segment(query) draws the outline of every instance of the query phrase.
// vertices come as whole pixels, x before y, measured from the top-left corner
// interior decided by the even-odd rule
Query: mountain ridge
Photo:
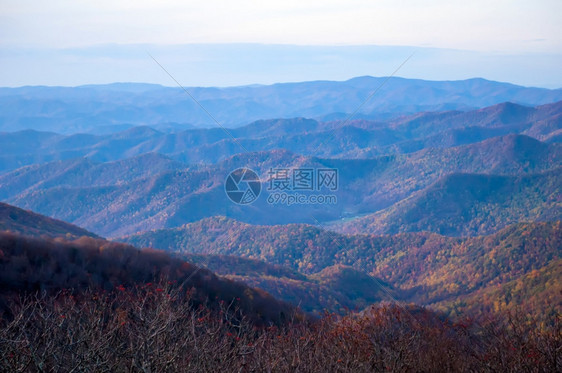
[[[226,130],[220,128],[190,129],[174,132],[161,132],[145,125],[129,128],[124,131],[102,135],[84,134],[62,135],[57,133],[28,130],[10,133],[4,132],[0,138],[0,171],[8,171],[30,164],[84,157],[100,162],[116,161],[149,153],[159,153],[178,161],[190,164],[203,163],[217,163],[243,151],[264,151],[281,148],[304,155],[331,158],[370,158],[383,155],[409,153],[432,147],[446,148],[483,141],[489,138],[514,134],[526,135],[542,141],[556,142],[557,134],[562,128],[562,101],[554,104],[531,107],[508,104],[527,114],[514,115],[502,118],[506,103],[467,112],[423,112],[388,121],[375,121],[356,119],[344,122],[340,121],[321,122],[301,117],[286,119],[259,120],[241,127]]]
[[[523,135],[513,134],[451,148],[427,148],[414,153],[382,156],[369,159],[340,159],[303,156],[286,150],[261,151],[234,155],[217,164],[185,165],[158,155],[144,156],[160,160],[161,166],[156,163],[139,163],[137,158],[91,166],[89,172],[69,173],[57,163],[20,169],[0,176],[0,194],[7,202],[83,226],[101,235],[113,237],[151,229],[177,226],[209,216],[224,215],[250,222],[263,222],[267,224],[292,223],[316,223],[312,217],[323,223],[377,212],[390,206],[417,192],[429,187],[440,178],[450,173],[474,173],[508,175],[521,175],[539,173],[561,166],[562,144],[546,144]],[[267,175],[269,170],[280,168],[336,168],[343,187],[333,192],[339,203],[331,205],[272,205],[267,202]],[[230,171],[241,167],[249,167],[263,177],[263,196],[251,205],[242,207],[229,202],[225,193],[223,183]],[[53,187],[47,185],[48,175],[60,175],[52,178]],[[108,174],[102,173],[109,169],[118,170]],[[164,203],[173,200],[173,204]]]
[[[537,105],[562,100],[562,89],[555,90],[519,86],[480,79],[472,79],[461,81],[430,81],[392,77],[380,78],[367,76],[350,79],[346,81],[319,81],[222,88],[187,87],[191,94],[222,124],[231,127],[266,118],[305,116],[314,118],[339,113],[351,113],[360,106],[375,88],[385,82],[376,99],[364,104],[357,116],[391,118],[398,113],[451,109],[458,108],[464,109],[488,106],[505,101],[512,101],[520,104]],[[186,118],[190,118],[188,124],[202,126],[214,125],[213,121],[178,87],[158,87],[129,84],[103,86],[0,88],[0,130],[16,130],[24,127],[38,129],[50,128],[60,132],[73,133],[92,130],[99,124],[120,126],[124,124],[143,125],[166,122],[184,123]]]
[[[426,189],[386,209],[369,216],[359,218],[339,226],[333,226],[337,231],[352,233],[390,234],[402,232],[426,230],[442,234],[456,236],[490,234],[512,223],[527,221],[550,221],[562,218],[562,205],[558,198],[562,193],[562,166],[551,171],[523,176],[508,176],[454,173],[444,176]]]
[[[63,221],[49,218],[31,211],[25,210],[0,202],[0,231],[16,233],[34,237],[54,237],[77,238],[84,236],[95,238],[100,238],[97,235],[77,226],[67,223]]]

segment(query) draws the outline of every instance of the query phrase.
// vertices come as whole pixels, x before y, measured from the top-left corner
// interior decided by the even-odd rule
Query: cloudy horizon
[[[154,83],[170,86],[175,84],[147,54],[152,54],[182,84],[188,86],[227,86],[313,80],[345,80],[360,75],[389,76],[411,53],[415,56],[397,72],[397,76],[433,80],[459,80],[478,77],[521,85],[554,88],[562,88],[562,34],[557,16],[562,10],[561,2],[546,0],[530,3],[522,1],[472,2],[468,4],[455,1],[403,2],[381,1],[294,1],[258,4],[253,1],[211,1],[203,3],[172,1],[100,1],[95,3],[58,0],[45,4],[24,0],[20,1],[0,0],[0,60],[3,70],[0,86],[47,85],[73,86],[124,81]]]

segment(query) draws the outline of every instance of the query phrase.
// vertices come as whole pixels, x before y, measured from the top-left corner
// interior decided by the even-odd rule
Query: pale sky
[[[41,51],[44,66],[60,64],[61,55],[49,61],[47,55],[56,55],[57,51],[96,48],[109,45],[135,45],[168,46],[192,44],[243,43],[336,46],[405,46],[415,48],[433,48],[466,51],[494,57],[514,55],[527,59],[519,72],[510,80],[526,82],[524,75],[533,57],[548,74],[555,74],[552,83],[543,78],[536,85],[561,85],[562,79],[556,65],[562,65],[562,0],[495,0],[376,1],[348,0],[221,1],[217,0],[188,1],[104,0],[91,1],[69,0],[0,0],[0,62],[10,74],[0,78],[0,85],[34,84],[18,74],[18,66],[37,66],[38,61],[25,61],[26,51]],[[91,63],[93,59],[119,60],[115,55],[91,55],[89,61],[81,60],[76,62]],[[107,80],[100,71],[90,83],[103,82],[114,78],[108,69]],[[77,78],[59,84],[88,83],[87,77]],[[552,63],[545,67],[543,57]],[[44,82],[52,83],[46,76]]]

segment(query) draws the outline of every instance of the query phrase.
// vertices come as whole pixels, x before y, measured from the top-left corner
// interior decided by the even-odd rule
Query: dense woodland
[[[131,246],[88,237],[84,237],[71,241],[63,239],[31,238],[11,233],[0,233],[0,300],[4,317],[10,318],[9,304],[23,295],[38,294],[52,295],[64,291],[79,294],[88,289],[93,292],[113,292],[164,280],[174,287],[190,293],[190,299],[197,304],[204,304],[212,308],[221,302],[232,302],[256,323],[276,323],[297,314],[293,307],[278,301],[263,291],[253,289],[236,282],[221,278],[209,271],[172,257],[165,252],[149,249],[141,251]]]
[[[129,237],[125,241],[140,247],[159,247],[171,252],[217,254],[250,258],[243,266],[238,263],[242,260],[229,257],[213,256],[211,260],[204,257],[188,256],[193,262],[206,262],[211,269],[273,292],[281,286],[285,289],[274,294],[293,294],[288,299],[297,298],[308,304],[308,299],[321,296],[325,297],[325,306],[333,311],[346,307],[354,309],[353,302],[340,301],[339,305],[318,289],[327,281],[327,276],[318,276],[324,271],[328,274],[334,266],[347,265],[358,271],[347,283],[348,288],[353,284],[362,284],[361,272],[370,274],[372,292],[363,296],[372,296],[387,300],[398,299],[425,305],[434,305],[447,312],[459,312],[467,307],[464,299],[479,300],[470,304],[471,311],[490,309],[503,310],[519,308],[539,314],[560,310],[562,285],[558,274],[562,242],[562,222],[515,224],[491,235],[461,239],[426,233],[408,233],[385,236],[363,235],[344,235],[306,225],[254,226],[223,218],[213,218],[168,230],[159,230]],[[299,272],[299,276],[282,272],[277,268],[254,261],[257,259]],[[345,286],[331,281],[331,289],[345,292]],[[520,296],[510,296],[511,288],[518,289]],[[319,304],[311,304],[310,309],[318,309]],[[307,276],[308,282],[302,279]]]

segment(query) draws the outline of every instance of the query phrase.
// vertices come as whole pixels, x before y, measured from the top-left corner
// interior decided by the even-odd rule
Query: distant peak
[[[163,134],[163,133],[152,128],[148,126],[137,126],[132,128],[131,128],[116,134],[119,137],[136,137],[151,136],[159,134]]]

